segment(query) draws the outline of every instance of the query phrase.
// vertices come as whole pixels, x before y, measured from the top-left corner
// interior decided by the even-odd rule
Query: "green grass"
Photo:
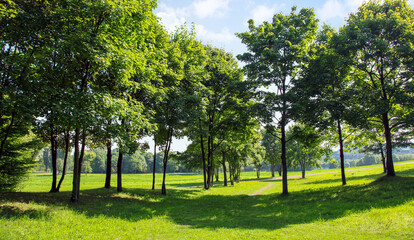
[[[207,192],[200,187],[186,188],[175,188],[181,186],[195,186],[202,185],[202,176],[190,174],[168,174],[167,179],[167,196],[160,195],[161,175],[157,175],[157,191],[151,191],[152,178],[151,174],[133,175],[124,175],[124,193],[116,193],[116,188],[102,189],[105,175],[93,174],[82,176],[81,195],[81,202],[76,204],[69,203],[72,176],[68,175],[61,193],[48,193],[52,176],[45,174],[35,174],[30,177],[20,192],[0,194],[0,239],[414,239],[414,163],[395,166],[398,177],[385,177],[380,168],[355,170],[350,168],[347,172],[347,186],[342,186],[339,170],[324,170],[330,174],[311,176],[304,179],[289,179],[289,196],[281,196],[281,181],[269,181],[270,173],[262,173],[260,181],[255,180],[255,173],[243,173],[242,178],[246,181],[241,181],[233,186],[223,187],[220,182]],[[272,183],[275,185],[256,196],[247,196]],[[297,172],[289,175],[301,175]]]

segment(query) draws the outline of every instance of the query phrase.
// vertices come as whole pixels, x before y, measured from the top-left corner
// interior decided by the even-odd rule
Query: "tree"
[[[70,131],[68,130],[66,131],[65,131],[63,135],[63,139],[61,139],[57,142],[62,145],[59,145],[65,148],[64,149],[63,163],[62,170],[62,174],[57,186],[56,191],[59,192],[61,185],[62,184],[65,177],[68,166],[68,160],[67,162],[70,152],[71,148],[70,143],[70,137],[71,139]]]
[[[106,171],[105,161],[107,156],[106,152],[102,149],[94,149],[93,151],[95,152],[96,156],[91,162],[91,166],[93,174],[94,173],[105,173]]]
[[[261,145],[260,144],[260,138],[261,136],[256,133],[256,135],[255,136],[251,138],[249,142],[245,143],[243,150],[243,155],[246,159],[246,162],[253,165],[256,170],[257,179],[258,178],[260,178],[260,171],[264,161],[265,152],[265,148]]]
[[[350,136],[345,130],[351,126],[360,127],[366,125],[366,114],[364,110],[359,108],[358,102],[354,90],[350,85],[350,73],[352,69],[349,65],[336,51],[338,35],[330,26],[324,25],[319,33],[313,46],[313,50],[306,62],[307,66],[302,73],[300,78],[295,80],[295,90],[297,111],[295,119],[323,130],[328,130],[337,135],[337,140],[339,147],[342,185],[346,185],[344,152],[344,140]]]
[[[205,189],[209,189],[212,185],[214,170],[217,165],[214,159],[219,159],[214,157],[216,152],[225,141],[230,138],[230,133],[237,130],[237,128],[244,129],[246,124],[250,124],[250,120],[245,117],[243,124],[241,120],[244,116],[241,110],[245,108],[245,103],[241,98],[244,89],[239,87],[242,82],[242,73],[234,57],[230,54],[220,49],[207,46],[205,48],[208,56],[208,60],[205,67],[206,75],[200,84],[202,84],[196,93],[200,100],[199,104],[194,115],[194,120],[197,124],[190,126],[192,133],[190,137],[195,141],[200,141],[201,157],[203,165],[204,183]]]
[[[27,130],[21,131],[25,128],[19,128],[19,124],[16,124],[10,131],[10,135],[5,142],[5,146],[3,152],[4,153],[0,161],[0,191],[14,191],[20,182],[35,165],[36,156],[37,156],[43,146],[40,140],[32,133]]]
[[[123,111],[113,112],[116,117],[114,123],[117,127],[122,124],[121,120],[126,119],[124,123],[143,128],[147,127],[145,116],[141,115],[143,107],[140,103],[133,101],[126,94],[133,92],[137,85],[131,82],[131,76],[145,65],[145,58],[143,58],[148,25],[155,20],[152,10],[156,5],[155,1],[145,0],[135,1],[96,1],[92,2],[82,1],[55,1],[45,6],[46,10],[44,12],[47,28],[39,30],[35,35],[50,39],[36,56],[37,63],[39,67],[39,89],[44,90],[49,81],[58,86],[60,96],[66,96],[68,101],[63,101],[68,107],[69,111],[63,111],[70,117],[64,117],[60,114],[56,115],[67,120],[64,125],[74,132],[73,136],[74,154],[74,167],[72,201],[79,202],[80,173],[88,136],[96,132],[97,126],[101,126],[102,119],[107,120],[106,115],[101,110],[103,101],[114,102],[127,108]],[[112,80],[113,86],[123,90],[123,95],[112,95],[108,80]],[[57,76],[56,80],[50,77],[49,68]],[[47,114],[56,111],[52,108],[43,112]],[[60,102],[53,102],[55,106],[59,106]],[[129,115],[122,115],[134,113],[134,119]],[[125,130],[129,126],[123,126]]]
[[[39,149],[39,139],[33,136],[33,131],[32,126],[35,120],[37,103],[32,99],[36,91],[33,87],[36,77],[34,74],[34,65],[35,59],[34,55],[43,44],[42,40],[34,34],[37,30],[45,28],[44,19],[41,17],[43,9],[37,2],[4,1],[0,8],[0,112],[0,141],[1,189],[13,190],[17,185],[20,179],[32,168],[34,157]]]
[[[262,143],[263,147],[264,145],[265,151],[265,161],[270,164],[271,171],[272,177],[275,177],[275,171],[276,167],[278,168],[279,176],[281,176],[281,170],[280,147],[279,140],[272,135],[267,133],[265,132],[267,131],[263,131],[262,136],[263,134]]]
[[[155,118],[158,128],[155,134],[156,144],[163,146],[160,148],[164,151],[163,158],[163,177],[161,193],[166,196],[166,188],[165,184],[167,167],[170,150],[173,137],[182,137],[184,133],[185,125],[189,123],[190,110],[192,106],[189,104],[191,100],[193,92],[187,90],[198,81],[199,75],[202,71],[204,55],[201,43],[195,40],[194,32],[190,32],[184,26],[176,30],[170,40],[170,45],[166,47],[166,58],[167,64],[165,73],[162,76],[162,82],[161,86],[163,95],[154,107],[155,112]],[[155,175],[153,175],[153,184],[155,180]]]
[[[410,120],[414,110],[408,106],[412,99],[412,93],[409,89],[412,84],[413,69],[414,65],[412,57],[414,52],[413,10],[408,6],[407,1],[402,0],[394,1],[386,0],[381,2],[371,1],[364,3],[357,11],[349,16],[347,24],[340,32],[340,43],[336,50],[348,60],[355,70],[352,76],[353,84],[362,100],[360,104],[369,112],[370,120],[381,123],[384,131],[386,146],[387,176],[395,176],[392,153],[393,132],[411,125]]]
[[[274,15],[272,23],[266,22],[256,27],[253,20],[249,20],[249,32],[239,33],[237,35],[247,47],[248,52],[238,56],[239,59],[247,64],[244,67],[247,76],[258,96],[258,107],[263,114],[262,121],[269,126],[277,127],[280,131],[281,151],[281,160],[283,171],[283,194],[288,194],[287,181],[286,146],[286,127],[290,120],[290,115],[293,110],[289,97],[292,86],[291,81],[297,77],[297,74],[302,65],[303,59],[308,53],[312,41],[315,37],[318,25],[313,10],[309,9],[302,9],[297,14],[295,6],[289,15],[278,14]],[[276,89],[275,92],[259,90],[259,87],[271,87]]]
[[[320,167],[319,161],[324,157],[326,161],[331,153],[330,147],[326,140],[326,132],[319,131],[314,127],[302,124],[296,124],[290,128],[290,134],[293,135],[293,139],[289,143],[289,148],[288,152],[291,157],[291,165],[295,168],[299,166],[301,170],[302,174],[302,178],[305,178],[305,172],[307,168],[312,167]]]
[[[376,123],[375,125],[370,124],[370,129],[361,129],[358,133],[353,135],[348,144],[348,148],[361,153],[376,154],[380,154],[384,172],[385,174],[387,170],[386,166],[384,138],[382,129],[381,124]]]
[[[85,154],[84,159],[82,165],[82,172],[85,173],[91,173],[93,169],[92,168],[92,162],[96,157],[96,153],[93,151],[86,151]]]

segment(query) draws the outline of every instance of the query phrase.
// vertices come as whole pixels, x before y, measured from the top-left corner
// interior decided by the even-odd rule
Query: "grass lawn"
[[[51,182],[51,174],[33,174],[24,184],[20,192],[12,193],[0,193],[0,239],[203,239],[414,239],[414,163],[395,166],[397,177],[384,177],[381,168],[371,169],[347,169],[347,186],[341,186],[340,170],[325,170],[328,174],[309,176],[305,179],[289,179],[288,184],[290,193],[287,197],[281,195],[281,180],[269,180],[270,173],[261,173],[261,179],[257,180],[254,173],[242,173],[245,180],[225,188],[220,181],[211,189],[206,191],[201,187],[177,188],[184,186],[202,186],[202,176],[194,174],[168,174],[167,179],[167,196],[160,195],[161,175],[157,175],[157,190],[151,191],[152,174],[123,175],[124,193],[116,193],[115,175],[112,189],[103,189],[105,176],[100,174],[83,175],[81,181],[81,202],[76,204],[70,203],[71,187],[71,175],[67,175],[60,193],[48,193]],[[252,196],[248,195],[258,191],[260,195]],[[289,175],[301,175],[297,172]]]

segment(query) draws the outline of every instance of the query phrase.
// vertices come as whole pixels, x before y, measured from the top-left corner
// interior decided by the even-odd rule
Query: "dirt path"
[[[251,194],[247,195],[250,196],[255,196],[259,195],[266,190],[274,186],[276,184],[274,183],[270,183],[266,186],[261,188],[255,192]],[[376,166],[372,167],[368,167],[355,169],[346,170],[346,172],[349,172],[362,170],[379,168],[383,168],[383,166]],[[325,172],[321,173],[307,174],[306,176],[324,175],[327,174],[338,173],[338,171],[333,171],[331,172]],[[282,180],[282,177],[273,177],[275,178],[261,179],[257,181],[271,181]],[[403,165],[414,164],[414,162],[408,162],[404,163],[398,163],[394,164],[394,166],[399,165]],[[288,179],[300,178],[303,176],[301,175],[295,175],[291,176],[288,176]]]
[[[270,183],[266,186],[261,188],[257,191],[251,194],[248,194],[248,196],[255,196],[260,194],[264,191],[274,186],[276,184],[274,183]]]

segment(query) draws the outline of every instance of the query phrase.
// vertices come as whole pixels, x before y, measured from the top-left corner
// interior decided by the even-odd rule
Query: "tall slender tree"
[[[205,78],[201,82],[202,86],[197,90],[196,94],[200,97],[200,101],[197,107],[197,112],[194,121],[198,123],[190,127],[195,135],[191,135],[192,140],[200,142],[201,154],[204,177],[204,185],[207,190],[212,186],[214,170],[218,163],[214,161],[214,156],[222,143],[229,138],[229,132],[234,130],[238,127],[243,128],[243,125],[237,125],[242,116],[238,109],[243,107],[244,102],[241,99],[241,89],[239,85],[242,81],[242,73],[234,57],[222,50],[208,46],[205,47],[208,57],[207,64],[205,68],[206,74]],[[247,119],[244,123],[250,123]]]
[[[286,148],[286,128],[290,120],[290,116],[293,109],[289,97],[292,86],[291,82],[296,78],[301,67],[304,59],[308,54],[312,41],[315,39],[318,26],[313,10],[305,8],[296,13],[296,7],[293,7],[291,13],[287,15],[279,14],[274,15],[272,23],[267,22],[255,27],[254,20],[249,20],[249,31],[236,34],[247,47],[248,52],[238,56],[238,59],[246,63],[244,69],[250,82],[257,93],[260,111],[263,115],[262,120],[267,125],[276,125],[280,131],[281,151],[281,159],[283,171],[283,194],[288,194],[287,179]],[[259,87],[272,87],[276,91],[262,91]]]
[[[295,114],[295,119],[321,129],[328,129],[337,135],[337,140],[339,148],[342,184],[346,185],[344,152],[344,141],[347,137],[343,128],[349,124],[354,124],[365,117],[364,111],[357,111],[352,106],[356,104],[354,93],[349,87],[350,79],[349,75],[351,68],[342,57],[335,52],[335,42],[337,35],[334,29],[325,24],[319,33],[313,46],[313,50],[306,62],[307,66],[302,72],[301,77],[294,80],[295,87],[293,90],[296,96],[295,104],[298,110]]]
[[[191,105],[194,85],[199,82],[200,76],[203,72],[205,54],[203,49],[201,43],[196,40],[194,32],[189,30],[184,25],[175,31],[171,36],[169,43],[165,48],[166,69],[162,76],[162,81],[161,86],[163,95],[154,107],[155,113],[155,122],[157,123],[158,129],[155,134],[157,144],[161,146],[164,152],[163,157],[163,169],[162,194],[166,196],[166,184],[165,186],[167,165],[173,137],[180,137],[184,136],[184,130],[189,121],[192,109]]]

